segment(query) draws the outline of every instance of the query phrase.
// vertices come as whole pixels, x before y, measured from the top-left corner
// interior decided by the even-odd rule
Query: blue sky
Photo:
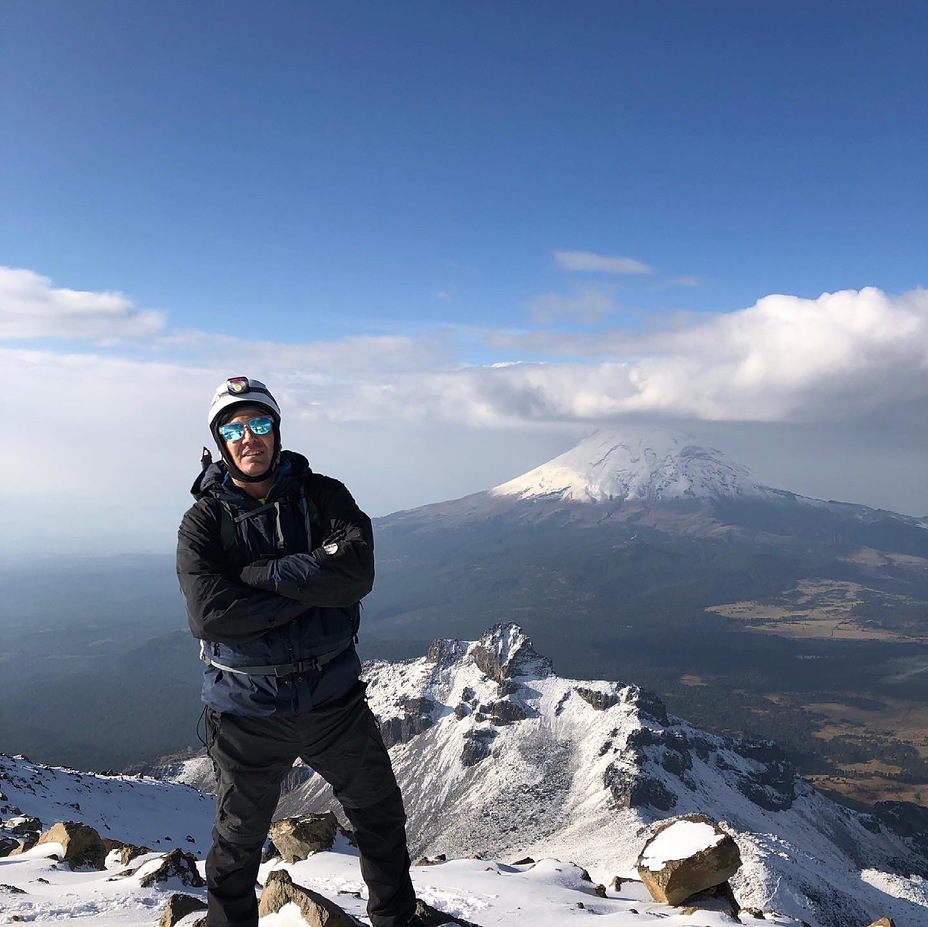
[[[554,455],[591,429],[647,416],[701,431],[792,488],[926,514],[923,471],[928,313],[926,306],[928,10],[923,3],[515,2],[128,3],[6,0],[0,13],[0,363],[20,386],[31,425],[5,493],[19,501],[76,505],[74,485],[35,459],[81,444],[87,434],[60,421],[62,392],[92,407],[94,445],[108,462],[121,449],[154,484],[187,483],[193,445],[204,440],[201,409],[225,375],[264,376],[292,405],[294,446],[357,486],[375,514],[487,487]],[[124,536],[130,546],[163,536],[184,496],[165,495],[148,521]],[[390,489],[364,466],[373,446],[393,476]],[[125,480],[107,464],[96,470],[112,488]],[[141,406],[149,418],[146,442],[134,428]],[[22,522],[19,542],[30,542],[35,526]]]

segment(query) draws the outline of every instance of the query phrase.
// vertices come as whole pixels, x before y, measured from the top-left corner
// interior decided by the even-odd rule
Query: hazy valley
[[[891,797],[928,804],[928,537],[924,521],[839,503],[825,503],[755,486],[740,467],[682,441],[659,450],[631,448],[623,460],[586,447],[573,471],[593,461],[599,468],[584,476],[587,498],[572,498],[562,463],[545,465],[540,491],[488,492],[376,519],[378,579],[364,606],[361,649],[365,659],[420,657],[435,638],[474,639],[495,623],[517,621],[564,676],[634,683],[657,691],[672,712],[716,733],[770,737],[785,747],[800,770],[820,787],[866,804]],[[4,609],[0,626],[0,744],[4,750],[93,769],[120,768],[197,745],[199,671],[169,555],[162,557],[131,557],[0,572]]]

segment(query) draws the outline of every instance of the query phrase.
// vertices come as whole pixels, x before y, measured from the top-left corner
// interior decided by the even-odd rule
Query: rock
[[[498,683],[503,683],[517,676],[532,676],[545,677],[553,674],[553,664],[548,658],[540,655],[535,651],[531,641],[521,628],[514,624],[499,624],[484,634],[472,650],[472,656],[476,665],[484,674]]]
[[[25,815],[6,823],[5,828],[8,832],[20,837],[27,837],[34,834],[36,840],[42,829],[41,821],[35,817]]]
[[[466,920],[452,916],[438,910],[427,904],[421,900],[417,900],[415,913],[427,927],[445,927],[445,925],[460,925],[460,927],[478,927],[478,925]]]
[[[142,877],[139,883],[141,887],[151,887],[175,877],[183,884],[195,888],[202,887],[206,884],[197,869],[195,856],[176,847],[163,857],[156,869]]]
[[[478,729],[467,733],[461,756],[461,762],[466,768],[475,765],[490,755],[492,742],[496,735],[495,731],[482,729]]]
[[[526,719],[527,715],[524,709],[516,703],[505,699],[492,702],[485,707],[490,717],[491,722],[498,726],[503,726]]]
[[[153,852],[150,848],[143,846],[137,846],[106,838],[102,838],[107,855],[116,851],[118,860],[121,866],[125,866],[138,857]]]
[[[574,687],[574,691],[594,708],[594,710],[601,711],[607,710],[620,702],[620,696],[616,693],[605,693],[593,690],[583,687]]]
[[[414,865],[419,866],[426,866],[437,865],[446,862],[447,860],[446,854],[441,853],[432,858],[427,857],[423,857]]]
[[[893,919],[889,917],[882,917],[868,926],[870,927],[895,927]]]
[[[671,729],[659,729],[641,728],[630,733],[626,741],[626,758],[633,758],[632,769],[643,770],[650,763],[656,763],[690,788],[694,783],[689,773],[694,765],[686,737]]]
[[[463,658],[467,649],[466,644],[457,639],[437,639],[432,641],[426,653],[426,661],[441,666],[450,666]]]
[[[20,846],[20,841],[11,837],[4,836],[0,836],[0,858],[8,856],[10,852]]]
[[[652,896],[658,902],[676,905],[697,893],[722,884],[736,873],[741,864],[740,852],[735,841],[714,822],[703,815],[685,815],[662,824],[645,846],[638,859],[637,870]],[[674,858],[675,850],[681,846],[702,846],[683,858]]]
[[[406,697],[400,701],[400,707],[406,713],[401,717],[395,717],[384,720],[380,725],[383,738],[388,749],[399,744],[407,743],[416,736],[434,725],[433,714],[437,707],[436,703],[430,699],[424,697],[418,698]]]
[[[151,849],[145,846],[137,846],[129,844],[124,844],[118,848],[119,856],[120,865],[126,865],[140,856],[153,852]]]
[[[193,896],[181,893],[175,893],[170,896],[164,912],[159,922],[159,927],[173,927],[179,921],[192,912],[206,910],[207,906],[202,900]]]
[[[331,849],[338,831],[338,821],[332,810],[319,814],[308,814],[303,816],[286,818],[273,822],[269,831],[270,838],[280,857],[287,863],[294,863],[308,858],[314,853]]]
[[[18,815],[17,817],[11,818],[3,825],[0,834],[0,858],[7,856],[14,856],[20,854],[36,845],[43,828],[41,822],[38,818],[27,815]]]
[[[312,927],[356,927],[356,922],[342,908],[323,896],[293,882],[289,874],[284,870],[273,870],[267,877],[259,902],[259,918],[275,913],[288,904],[292,903],[298,907],[305,922]]]
[[[635,808],[646,806],[662,811],[668,811],[674,808],[677,803],[677,796],[658,778],[642,773],[639,767],[622,762],[614,762],[609,764],[603,774],[604,785],[609,789],[618,808]]]
[[[268,840],[262,849],[261,858],[261,863],[263,864],[273,859],[280,857],[280,853],[278,852],[276,847],[271,840]]]
[[[282,781],[281,786],[284,794],[297,788],[301,785],[311,780],[315,776],[315,771],[309,766],[302,762],[297,762],[289,771]]]
[[[873,806],[873,814],[877,822],[886,827],[892,832],[906,839],[923,854],[928,855],[928,807],[905,801],[880,801]]]
[[[723,912],[740,924],[739,916],[742,910],[734,896],[729,883],[726,881],[720,885],[698,892],[687,899],[688,905],[680,910],[684,915],[689,916],[708,907],[717,910],[720,903],[726,905],[727,909]],[[764,914],[760,913],[758,917],[764,920]]]
[[[760,765],[756,773],[743,773],[738,783],[739,791],[760,807],[769,811],[780,811],[790,809],[796,797],[795,787],[797,772],[783,748],[770,740],[751,740],[740,742],[737,752]]]
[[[657,722],[663,726],[669,726],[670,722],[666,707],[659,697],[653,692],[631,684],[626,690],[626,698],[628,703],[636,707],[640,717]]]
[[[101,870],[105,868],[106,850],[102,840],[96,830],[86,825],[70,821],[57,823],[39,837],[36,845],[51,843],[60,843],[63,848],[63,858],[72,869],[87,867]]]

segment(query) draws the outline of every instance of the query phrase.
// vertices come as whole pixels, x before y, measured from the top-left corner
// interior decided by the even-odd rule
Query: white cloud
[[[527,305],[531,318],[540,324],[549,325],[560,319],[564,319],[587,324],[597,322],[605,316],[615,311],[617,307],[612,297],[599,288],[593,287],[578,288],[571,296],[552,292],[538,295],[530,300]]]
[[[181,354],[199,361],[209,357],[210,366],[227,365],[226,369],[239,370],[244,364],[251,370],[265,370],[267,374],[325,382],[329,380],[346,381],[397,370],[421,369],[450,362],[454,357],[449,333],[431,332],[421,336],[395,335],[371,336],[353,336],[331,341],[288,343],[255,340],[232,335],[194,331],[176,331],[157,340],[158,349],[176,356]]]
[[[162,329],[164,322],[162,313],[137,309],[125,295],[115,292],[93,292],[54,287],[51,280],[32,271],[0,266],[0,340],[20,340],[50,337],[102,341],[153,335]]]
[[[292,345],[192,332],[176,332],[153,342],[161,361],[120,358],[112,352],[61,353],[0,347],[0,368],[13,387],[17,421],[23,423],[7,446],[1,503],[6,511],[35,512],[35,529],[19,526],[20,534],[40,530],[42,545],[57,550],[64,535],[101,537],[111,529],[123,537],[158,534],[169,546],[195,473],[201,445],[210,441],[205,419],[210,395],[225,376],[243,374],[266,380],[284,408],[284,442],[312,457],[331,451],[332,473],[363,489],[374,512],[454,497],[457,485],[476,489],[466,456],[446,455],[439,474],[429,454],[411,457],[407,437],[415,433],[416,447],[427,447],[431,436],[455,434],[461,446],[519,446],[519,434],[562,433],[634,417],[671,418],[678,422],[755,423],[752,428],[808,425],[853,428],[859,436],[887,427],[913,446],[923,447],[928,428],[928,292],[920,289],[895,298],[873,288],[828,294],[812,300],[774,294],[739,312],[674,318],[675,328],[644,333],[616,330],[569,336],[557,331],[494,336],[511,356],[501,359],[499,347],[483,365],[463,363],[474,336],[445,330],[424,336],[356,337],[329,342]],[[518,362],[513,352],[545,351],[546,362]],[[392,496],[379,487],[394,473],[404,475]],[[918,501],[902,510],[921,512],[925,503]],[[927,495],[916,487],[909,495],[923,501]]]
[[[905,403],[928,402],[928,291],[918,290],[893,298],[874,288],[821,295],[817,300],[781,295],[766,296],[752,307],[737,312],[686,317],[674,331],[633,333],[618,330],[586,334],[540,333],[498,335],[495,345],[556,355],[621,359],[610,385],[604,383],[600,409],[622,412],[655,412],[713,420],[778,421],[841,421],[883,415]],[[555,415],[583,415],[567,391],[550,408]],[[577,380],[587,379],[587,365],[576,366]],[[548,391],[554,400],[560,391],[556,386]]]
[[[556,264],[562,268],[570,271],[585,272],[601,272],[613,274],[630,275],[652,274],[655,270],[651,266],[639,260],[629,257],[602,255],[590,252],[568,251],[556,251],[554,255]]]

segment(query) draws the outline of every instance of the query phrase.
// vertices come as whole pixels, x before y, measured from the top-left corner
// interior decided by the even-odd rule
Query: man
[[[265,385],[258,380],[233,376],[217,388],[207,418],[222,459],[214,464],[205,448],[204,469],[193,485],[194,505],[185,513],[178,533],[177,570],[192,633],[201,642],[208,749],[217,777],[217,807],[212,846],[207,858],[208,927],[256,927],[258,919],[255,885],[263,844],[280,794],[280,783],[298,757],[329,782],[355,832],[362,874],[369,890],[368,911],[373,927],[420,925],[409,869],[403,802],[379,728],[367,704],[355,645],[360,599],[372,589],[374,574],[372,525],[341,482],[313,472],[302,455],[281,449],[279,406]]]

